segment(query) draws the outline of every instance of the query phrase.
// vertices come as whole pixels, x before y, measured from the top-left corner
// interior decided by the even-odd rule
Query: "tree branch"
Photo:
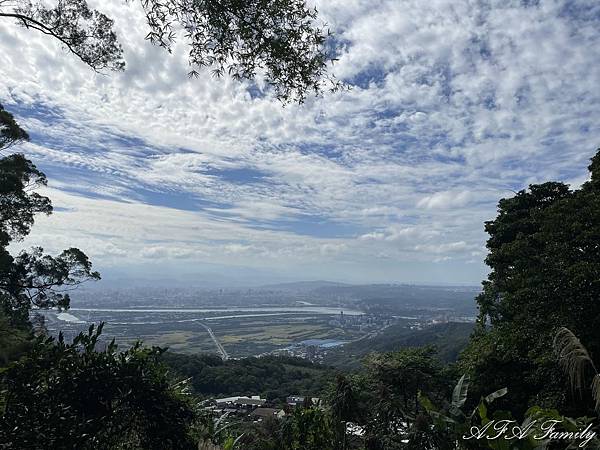
[[[69,41],[56,33],[53,29],[30,17],[17,13],[4,13],[0,12],[0,17],[14,18],[21,21],[26,28],[31,28],[39,31],[46,35],[54,37],[66,46],[70,52],[76,56],[96,73],[102,73],[90,62],[86,61],[84,57],[75,49],[73,47]]]

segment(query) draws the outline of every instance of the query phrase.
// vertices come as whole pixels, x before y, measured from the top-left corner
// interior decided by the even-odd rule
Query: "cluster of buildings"
[[[312,362],[321,362],[329,350],[343,345],[348,342],[332,339],[309,339],[296,343],[285,348],[272,351],[270,354],[275,355],[279,355],[295,357],[306,359]]]
[[[259,422],[269,417],[279,419],[290,413],[295,408],[309,404],[315,406],[319,406],[322,401],[318,398],[312,397],[308,398],[303,396],[296,395],[287,397],[285,405],[277,405],[259,396],[254,395],[252,396],[238,396],[215,399],[211,400],[205,408],[205,410],[209,411],[216,417],[221,417],[225,415],[230,415],[255,422]]]
[[[340,314],[333,316],[329,323],[333,327],[343,329],[347,331],[355,331],[355,333],[349,333],[350,336],[361,336],[365,337],[379,333],[388,327],[395,324],[399,321],[398,317],[386,315],[365,314],[361,315],[348,315],[341,311]],[[312,362],[318,363],[323,361],[330,350],[341,346],[349,342],[335,339],[308,339],[294,344],[282,349],[275,350],[268,353],[274,355],[282,355],[296,357],[306,359]]]
[[[340,314],[335,316],[329,322],[330,325],[337,328],[348,329],[355,329],[361,332],[384,328],[397,322],[396,318],[392,316],[384,314],[377,314],[345,315],[342,310]]]

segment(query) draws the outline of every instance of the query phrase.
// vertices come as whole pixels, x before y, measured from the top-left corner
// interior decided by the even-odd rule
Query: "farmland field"
[[[140,339],[147,345],[154,345],[166,347],[178,352],[192,353],[201,352],[216,352],[216,346],[205,327],[209,327],[231,357],[240,357],[258,354],[284,348],[296,343],[310,339],[335,339],[343,341],[353,340],[363,335],[359,330],[337,327],[334,319],[340,315],[330,308],[292,308],[274,311],[270,308],[247,308],[243,310],[141,309],[105,310],[75,308],[67,313],[49,312],[45,314],[48,329],[56,335],[61,330],[68,339],[86,329],[93,323],[105,322],[103,335],[106,340],[114,338],[119,345],[129,345]],[[358,315],[358,311],[346,310],[347,315]]]

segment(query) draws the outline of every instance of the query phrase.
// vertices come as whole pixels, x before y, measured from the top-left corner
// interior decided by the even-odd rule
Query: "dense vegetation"
[[[390,352],[409,347],[418,347],[430,345],[434,347],[436,356],[441,362],[450,363],[456,361],[460,352],[467,346],[474,324],[449,322],[433,325],[420,330],[412,330],[402,323],[388,327],[381,333],[373,337],[352,342],[338,349],[329,352],[324,362],[335,367],[347,369],[354,369],[359,368],[364,357],[373,352]]]
[[[0,424],[0,440],[3,448],[32,449],[53,448],[76,449],[91,449],[142,448],[146,449],[179,448],[193,448],[195,443],[191,433],[191,426],[197,417],[194,407],[168,375],[166,368],[157,362],[162,350],[155,348],[143,349],[138,345],[120,353],[112,342],[102,351],[97,350],[97,340],[101,330],[92,326],[87,334],[81,334],[70,344],[64,342],[61,335],[57,342],[52,338],[37,338],[27,355],[7,368],[2,379],[4,388],[2,420]]]
[[[270,400],[283,402],[288,395],[317,396],[324,392],[325,388],[334,378],[333,371],[325,366],[314,364],[302,359],[297,358],[272,356],[259,358],[254,357],[237,360],[222,361],[220,357],[213,355],[185,355],[168,352],[163,355],[163,360],[178,374],[184,377],[191,377],[191,386],[197,394],[206,397],[224,397],[238,395],[260,395]]]
[[[560,327],[567,327],[587,346],[592,355],[600,355],[600,336],[597,325],[600,312],[600,152],[593,157],[590,167],[590,179],[579,190],[572,190],[564,183],[552,182],[535,185],[499,202],[497,219],[485,223],[485,227],[490,236],[487,245],[489,252],[486,261],[492,270],[477,301],[479,308],[479,328],[462,360],[462,367],[472,374],[479,394],[485,390],[509,387],[511,408],[520,415],[530,406],[537,404],[561,409],[574,414],[590,414],[592,405],[577,397],[573,398],[565,388],[565,378],[552,351],[552,339]]]

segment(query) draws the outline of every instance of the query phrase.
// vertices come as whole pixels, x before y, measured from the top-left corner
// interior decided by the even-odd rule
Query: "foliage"
[[[582,392],[586,390],[586,382],[588,378],[586,372],[586,368],[591,369],[592,373],[591,392],[595,405],[596,412],[600,413],[600,375],[588,351],[576,336],[568,329],[564,327],[558,330],[554,339],[554,348],[560,363],[569,378],[572,389]]]
[[[104,69],[115,70],[123,70],[125,65],[122,56],[122,49],[112,28],[113,20],[96,10],[90,9],[85,0],[58,0],[55,7],[46,7],[46,2],[36,1],[19,1],[14,9],[2,5],[14,2],[0,1],[0,17],[7,17],[16,19],[19,24],[28,29],[35,30],[56,39],[83,62],[96,71],[100,71]]]
[[[5,367],[9,362],[17,359],[31,348],[31,334],[29,330],[20,328],[15,328],[11,323],[10,319],[5,312],[0,309],[0,367]]]
[[[418,392],[426,391],[436,398],[445,395],[447,388],[441,366],[435,357],[435,350],[430,347],[404,349],[400,351],[382,354],[373,354],[364,360],[364,370],[347,378],[342,385],[338,384],[328,397],[336,419],[351,422],[363,428],[365,449],[391,449],[402,448],[406,439],[405,435],[422,424],[418,419],[423,410],[418,400]],[[340,390],[345,393],[343,403],[339,405]]]
[[[440,361],[448,363],[453,362],[457,359],[459,354],[467,345],[473,330],[473,323],[444,323],[428,326],[421,330],[415,330],[408,328],[404,322],[386,328],[376,336],[352,342],[328,352],[324,359],[325,363],[341,369],[360,369],[361,360],[371,352],[387,352],[399,350],[403,348],[431,345],[435,347],[436,355]]]
[[[243,433],[235,437],[229,432],[232,425],[237,425],[240,423],[228,422],[228,417],[229,413],[225,413],[215,420],[212,417],[204,416],[205,420],[200,422],[196,429],[201,431],[195,433],[202,438],[201,439],[198,446],[199,450],[231,450],[235,449],[237,444],[244,435]]]
[[[420,393],[419,399],[431,420],[430,425],[425,432],[431,444],[426,448],[443,450],[448,449],[478,449],[487,448],[497,450],[540,450],[548,448],[551,442],[550,437],[546,435],[548,421],[556,421],[556,430],[575,433],[584,429],[591,422],[586,418],[574,419],[560,415],[556,410],[542,408],[535,406],[528,409],[522,423],[515,422],[509,411],[497,410],[491,412],[490,408],[493,403],[507,395],[508,390],[504,388],[482,397],[476,407],[469,413],[464,411],[469,388],[468,378],[464,374],[455,387],[450,401],[445,401],[442,407],[435,406],[424,393]],[[502,421],[513,421],[503,434],[498,431],[502,428],[493,428]],[[584,439],[576,439],[563,444],[575,449]],[[593,440],[592,446],[597,445],[599,441]]]
[[[144,349],[138,344],[119,354],[113,341],[103,350],[96,349],[102,325],[97,328],[91,326],[88,333],[77,336],[71,344],[65,343],[61,335],[56,341],[52,338],[40,338],[27,355],[2,371],[4,410],[0,423],[0,440],[5,448],[54,449],[182,449],[195,447],[189,432],[197,414],[185,396],[184,385],[172,383],[167,370],[158,360],[162,350],[158,348]]]
[[[238,447],[245,450],[336,450],[331,416],[327,411],[314,407],[297,407],[288,415],[282,419],[269,418],[259,423],[244,423],[239,429],[247,431],[238,439]]]
[[[21,154],[14,154],[0,159],[0,245],[5,246],[12,240],[21,240],[28,235],[33,224],[35,215],[40,213],[48,215],[52,212],[52,207],[49,199],[32,191],[47,184],[45,175],[35,167],[35,165]]]
[[[329,416],[323,411],[314,407],[308,408],[299,408],[295,409],[290,420],[286,421],[283,425],[282,430],[283,440],[283,449],[288,450],[333,450],[333,435],[332,428]]]
[[[92,266],[86,255],[78,249],[71,247],[55,257],[43,254],[43,248],[37,247],[28,252],[24,250],[14,258],[7,249],[11,242],[21,240],[29,234],[36,214],[51,214],[52,210],[51,202],[48,198],[37,193],[35,189],[46,185],[46,177],[33,163],[21,154],[14,154],[0,159],[0,306],[11,319],[13,324],[25,325],[28,321],[29,313],[32,307],[45,308],[57,307],[68,308],[70,299],[66,290],[87,280],[95,280],[100,278],[99,274],[92,270]]]
[[[411,433],[413,444],[425,442],[418,437],[424,434],[421,429],[424,410],[418,402],[418,393],[421,388],[433,393],[434,398],[442,397],[447,390],[442,369],[436,359],[432,348],[408,349],[398,352],[381,355],[371,355],[365,362],[365,369],[358,374],[338,375],[331,387],[323,408],[315,408],[309,405],[293,409],[292,414],[280,420],[269,418],[259,423],[242,422],[233,428],[238,434],[243,433],[239,441],[240,448],[247,450],[263,450],[313,448],[334,449],[338,450],[349,449],[404,448],[407,433]],[[364,429],[364,435],[356,435],[346,432],[347,426]],[[272,365],[282,364],[284,358],[269,358]],[[224,362],[221,366],[228,366],[229,362]]]
[[[327,66],[335,60],[329,30],[318,23],[316,9],[308,7],[304,0],[194,0],[139,0],[146,16],[149,31],[146,37],[152,43],[170,51],[181,30],[189,47],[188,56],[191,77],[198,76],[200,68],[209,67],[217,77],[227,74],[238,80],[261,80],[260,88],[272,88],[276,98],[284,102],[295,101],[302,102],[311,92],[319,95],[326,87],[335,91],[345,86],[327,73]],[[0,17],[14,18],[25,28],[39,31],[58,40],[72,53],[94,70],[123,70],[125,66],[122,49],[113,30],[113,20],[98,11],[90,9],[86,0],[57,0],[56,6],[48,7],[44,1],[17,1],[17,7],[11,7],[12,1],[0,0]]]
[[[426,394],[419,392],[419,401],[431,419],[430,435],[437,440],[435,448],[458,448],[470,446],[468,442],[463,442],[463,438],[473,425],[477,425],[478,413],[482,420],[487,420],[487,409],[490,404],[497,399],[502,397],[507,394],[507,389],[502,389],[482,398],[476,408],[469,415],[463,411],[467,398],[469,387],[469,378],[464,374],[459,380],[453,390],[450,401],[444,400],[442,408],[436,407]]]
[[[100,278],[97,272],[92,271],[92,265],[86,255],[77,248],[72,248],[65,250],[56,257],[43,254],[42,247],[35,247],[29,252],[22,252],[15,258],[9,270],[1,275],[0,288],[5,291],[8,295],[4,305],[18,315],[24,316],[32,306],[39,308],[46,309],[58,307],[65,309],[69,308],[70,296],[63,290],[89,280],[96,280]]]
[[[15,120],[13,115],[3,108],[2,104],[0,104],[0,151],[7,149],[12,146],[29,140],[29,136],[27,132],[21,128]]]
[[[487,243],[489,251],[486,262],[492,268],[488,278],[483,284],[483,293],[476,299],[479,306],[479,329],[462,359],[462,367],[471,373],[478,385],[475,389],[509,387],[516,413],[522,415],[531,404],[558,407],[576,415],[587,414],[591,406],[570,398],[564,389],[565,380],[552,353],[552,342],[555,331],[561,326],[566,326],[587,343],[592,354],[600,353],[600,342],[595,323],[600,314],[600,251],[600,151],[593,159],[589,168],[592,178],[577,190],[571,190],[563,183],[551,182],[535,185],[519,192],[512,198],[500,200],[496,219],[485,223],[485,227],[490,236]]]
[[[168,352],[163,355],[163,359],[171,368],[182,376],[190,378],[191,386],[196,394],[208,396],[224,396],[258,394],[265,396],[270,400],[277,400],[284,401],[288,395],[317,395],[322,392],[329,381],[333,379],[333,372],[329,368],[311,363],[297,358],[283,357],[265,357],[223,361],[215,355],[187,355]]]
[[[142,0],[150,31],[147,36],[150,41],[170,51],[175,39],[177,26],[181,26],[189,45],[190,76],[198,76],[197,68],[212,67],[212,74],[219,77],[226,73],[237,79],[254,79],[259,71],[267,84],[273,87],[277,98],[286,101],[294,99],[302,102],[308,91],[321,92],[327,64],[334,58],[324,49],[328,32],[316,25],[317,11],[307,7],[304,0],[263,0],[246,1],[230,0],[226,1],[200,0],[192,2],[184,0]],[[341,84],[332,81],[332,87],[339,88]]]
[[[347,423],[357,419],[356,412],[357,399],[351,382],[345,375],[339,374],[336,379],[335,390],[330,401],[330,407],[333,420],[333,425],[335,437],[335,445],[337,449],[344,450],[347,448]]]

